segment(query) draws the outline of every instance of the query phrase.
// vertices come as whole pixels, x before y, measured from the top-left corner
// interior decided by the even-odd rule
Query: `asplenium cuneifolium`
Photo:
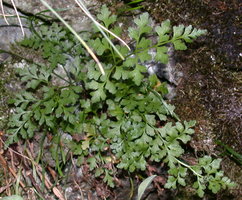
[[[38,36],[34,34],[20,42],[21,45],[38,50],[43,58],[47,60],[49,64],[31,64],[17,71],[22,81],[26,83],[24,91],[18,94],[11,102],[17,108],[9,121],[8,137],[7,144],[13,143],[21,139],[29,139],[33,137],[36,131],[40,132],[47,131],[53,134],[53,137],[57,137],[58,133],[63,132],[70,134],[73,138],[69,143],[69,148],[78,158],[79,164],[84,163],[88,164],[90,170],[95,172],[96,177],[102,176],[104,181],[111,187],[115,186],[113,177],[117,175],[117,168],[132,172],[146,169],[147,161],[164,162],[168,167],[168,178],[165,188],[175,188],[179,185],[186,186],[186,178],[189,173],[196,177],[193,186],[201,198],[204,194],[204,190],[208,189],[215,193],[220,190],[234,185],[220,170],[220,159],[212,159],[209,155],[198,159],[198,165],[188,165],[179,158],[185,153],[182,145],[191,140],[191,136],[194,132],[195,121],[186,122],[180,122],[174,111],[174,106],[168,104],[163,100],[162,96],[166,88],[159,80],[155,74],[148,76],[146,67],[142,63],[151,59],[149,48],[155,49],[155,60],[164,64],[168,62],[168,49],[167,44],[172,44],[176,50],[183,50],[187,48],[186,44],[206,33],[206,31],[182,25],[172,27],[169,20],[164,21],[160,26],[151,27],[148,13],[144,13],[134,20],[134,26],[128,29],[128,33],[135,47],[133,52],[128,52],[126,47],[116,44],[117,49],[122,52],[126,59],[122,61],[109,44],[96,29],[94,33],[80,33],[97,53],[105,69],[106,74],[102,76],[95,62],[91,59],[72,34],[56,23],[51,26],[43,25],[39,28]],[[103,6],[100,13],[97,17],[103,25],[110,29],[117,35],[121,36],[121,29],[115,26],[116,18],[109,11],[106,6]],[[54,70],[61,64],[67,75],[63,77]],[[60,78],[67,83],[63,86],[53,84],[53,79]],[[169,122],[168,116],[178,119],[176,123]],[[150,38],[153,31],[152,40]]]

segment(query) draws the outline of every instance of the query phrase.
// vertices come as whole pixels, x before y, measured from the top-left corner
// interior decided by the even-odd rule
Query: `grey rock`
[[[58,13],[77,31],[86,31],[91,29],[91,21],[82,11],[73,0],[56,0],[52,1],[48,1],[49,5],[56,9],[63,9]],[[8,51],[12,43],[22,40],[24,36],[21,30],[19,22],[17,19],[16,14],[14,9],[6,6],[3,6],[4,12],[6,16],[7,22],[2,17],[0,20],[0,50]],[[26,15],[35,15],[47,8],[38,0],[15,0],[15,5],[18,11],[18,13],[21,17],[21,22],[24,28],[24,34],[28,36],[30,33],[27,22]],[[94,0],[85,0],[84,2],[87,7],[91,12],[96,10],[102,5],[98,1]],[[0,53],[0,63],[4,62],[9,56],[7,53]],[[5,0],[2,2],[8,5],[12,5],[11,0]],[[53,18],[56,18],[50,11],[47,15],[53,16]],[[16,16],[10,18],[7,16]]]
[[[170,45],[168,49],[168,51],[169,59],[167,64],[165,64],[155,61],[155,57],[156,53],[154,49],[149,50],[149,54],[150,54],[152,58],[151,61],[148,61],[142,64],[144,64],[148,70],[148,73],[151,74],[156,74],[158,78],[162,81],[166,81],[167,83],[167,88],[169,92],[166,96],[165,94],[165,98],[169,99],[173,99],[176,95],[176,87],[179,83],[179,82],[183,75],[182,71],[179,68],[179,64],[175,62],[174,55],[174,50],[173,46]]]
[[[52,1],[47,1],[49,5],[55,9],[59,9],[62,10],[58,12],[70,25],[74,27],[77,31],[90,30],[90,21],[89,19],[78,6],[73,0],[50,0]],[[15,0],[16,7],[24,13],[29,13],[34,15],[37,14],[42,11],[48,9],[38,0]],[[84,0],[83,2],[90,11],[94,11],[99,9],[96,8],[99,8],[101,4],[96,0]],[[11,0],[5,0],[2,2],[5,2],[9,4],[11,4]],[[45,13],[52,16],[56,18],[53,14],[49,13]]]

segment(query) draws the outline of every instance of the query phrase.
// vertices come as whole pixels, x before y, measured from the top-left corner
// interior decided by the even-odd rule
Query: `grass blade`
[[[7,25],[9,25],[9,21],[8,23],[6,16],[4,12],[3,4],[2,0],[0,0],[0,5],[3,17]]]
[[[128,5],[140,3],[144,1],[145,0],[134,0],[132,1],[126,4],[128,4]]]
[[[153,175],[149,177],[144,180],[143,180],[138,189],[138,195],[137,200],[141,200],[141,198],[144,192],[150,184],[152,181],[156,176],[157,175]]]
[[[86,49],[88,52],[90,54],[97,64],[102,74],[105,75],[104,69],[103,68],[100,62],[94,53],[87,44],[78,34],[62,17],[44,0],[40,0],[44,6],[45,5],[61,22],[74,34],[74,35],[81,43]]]
[[[25,35],[22,23],[19,15],[17,9],[13,0],[11,0],[11,2],[15,11],[15,12],[17,16],[18,21],[20,25],[20,26],[23,36]]]
[[[105,38],[117,53],[121,58],[122,59],[124,60],[124,57],[122,55],[112,42],[108,37],[103,31],[104,30],[116,38],[121,42],[130,50],[131,50],[129,46],[119,37],[110,31],[105,27],[95,20],[85,6],[82,2],[81,0],[75,0],[75,1],[78,5],[83,11],[94,23],[99,30],[103,35]]]
[[[235,151],[234,149],[227,145],[223,143],[219,140],[217,140],[216,143],[222,147],[224,148],[225,152],[225,154],[232,158],[234,161],[242,166],[242,155]]]

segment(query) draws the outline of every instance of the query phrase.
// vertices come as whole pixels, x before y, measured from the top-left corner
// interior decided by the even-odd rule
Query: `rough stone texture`
[[[61,9],[65,11],[59,11],[59,14],[77,31],[81,31],[90,30],[91,26],[91,21],[82,11],[75,2],[74,0],[57,0],[53,1],[47,1],[49,5],[56,9]],[[6,17],[9,24],[8,26],[6,22],[2,17],[0,20],[0,49],[5,50],[9,50],[11,43],[23,39],[23,35],[19,25],[19,23],[16,17],[12,18]],[[35,15],[47,8],[38,0],[14,0],[15,4],[20,15],[24,17],[28,16]],[[95,13],[101,5],[98,1],[94,0],[85,0],[84,2],[87,7],[91,13],[95,14]],[[4,0],[4,11],[5,15],[12,15],[16,16],[15,11],[12,6],[11,0]],[[31,34],[28,28],[27,20],[25,18],[21,18],[21,21],[24,27],[25,34],[27,35]],[[0,63],[6,60],[9,55],[5,53],[0,53]],[[56,19],[51,12],[45,14],[49,15]]]
[[[86,29],[90,30],[90,21],[83,12],[78,6],[75,2],[74,0],[50,0],[52,1],[47,1],[49,5],[55,9],[60,9],[64,10],[62,11],[57,12],[78,31],[81,31]],[[38,0],[15,0],[16,7],[20,10],[20,12],[27,14],[37,14],[42,11],[48,9]],[[85,0],[83,1],[89,10],[90,11],[95,13],[96,9],[100,7],[100,3],[98,1],[94,0]],[[2,2],[5,2],[9,4],[11,4],[11,0],[5,0]],[[46,13],[49,14],[51,13]]]
[[[0,21],[0,50],[4,50],[6,51],[10,50],[10,47],[14,42],[19,41],[24,37],[18,22],[16,18],[11,18],[7,19],[9,25],[7,25],[5,20],[1,18]],[[30,33],[28,29],[27,27],[26,29],[26,19],[23,19],[21,20],[24,27],[24,31],[26,35],[29,35]],[[6,53],[1,53],[0,56],[0,63],[7,59],[9,55]],[[14,9],[4,8],[5,12],[12,15],[15,15]]]
[[[241,3],[236,0],[227,1],[225,0],[187,0],[181,1],[157,0],[155,4],[153,0],[146,0],[146,7],[157,21],[160,22],[166,19],[170,19],[174,25],[181,24],[181,23],[186,25],[191,24],[198,28],[203,28],[208,30],[208,34],[189,46],[189,50],[177,53],[177,61],[181,63],[184,76],[178,87],[179,92],[176,98],[172,103],[176,105],[176,111],[181,118],[185,120],[195,119],[197,123],[195,136],[190,144],[196,150],[201,152],[205,151],[210,154],[220,154],[217,150],[218,148],[214,141],[217,139],[228,145],[241,154],[242,136],[241,132],[242,128],[241,117],[242,106],[241,85],[242,76],[241,59],[241,30],[239,21],[241,10]],[[242,175],[240,167],[227,158],[223,164],[226,174],[240,185]],[[227,197],[225,193],[218,194],[216,199],[238,199],[237,197],[241,196],[242,188],[241,186],[234,190],[234,196]]]

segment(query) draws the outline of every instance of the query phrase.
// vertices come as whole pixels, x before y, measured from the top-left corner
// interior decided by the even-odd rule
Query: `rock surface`
[[[23,39],[23,35],[18,20],[17,20],[15,11],[12,5],[11,0],[3,0],[4,12],[7,17],[7,22],[1,17],[0,21],[0,49],[5,50],[9,50],[10,44],[16,41]],[[47,1],[52,8],[63,10],[58,13],[77,31],[83,31],[90,30],[91,26],[91,20],[83,12],[73,0],[57,0],[53,1]],[[34,16],[41,18],[40,12],[47,9],[39,0],[15,0],[14,2],[20,16],[22,16],[21,19],[24,28],[25,36],[30,34],[29,28],[28,30],[29,25],[24,17]],[[90,12],[95,13],[102,4],[96,0],[85,0],[84,2]],[[0,63],[7,59],[8,55],[6,54],[0,54]],[[50,12],[44,13],[51,16],[55,19],[57,18]],[[16,16],[10,19],[8,16]]]
[[[241,114],[242,110],[242,101],[241,90],[242,86],[241,45],[241,31],[239,19],[241,14],[241,2],[236,0],[231,1],[221,0],[195,0],[173,1],[166,0],[158,1],[147,0],[145,3],[146,7],[158,22],[169,19],[176,25],[181,23],[187,25],[191,24],[197,28],[207,29],[209,34],[199,39],[199,41],[190,45],[187,51],[178,52],[177,56],[177,60],[182,66],[183,77],[178,87],[178,93],[176,97],[172,102],[176,105],[176,111],[181,118],[185,120],[195,119],[197,121],[196,136],[190,145],[198,151],[205,151],[212,155],[218,153],[215,142],[216,140],[220,140],[231,147],[240,154],[242,153],[242,136],[241,132],[242,128],[242,118]],[[240,185],[242,185],[242,175],[240,167],[227,158],[223,165],[225,171],[230,178],[236,181]],[[240,186],[234,192],[234,197],[229,197],[224,194],[217,195],[217,199],[224,199],[228,198],[235,199],[242,194],[242,187]]]

